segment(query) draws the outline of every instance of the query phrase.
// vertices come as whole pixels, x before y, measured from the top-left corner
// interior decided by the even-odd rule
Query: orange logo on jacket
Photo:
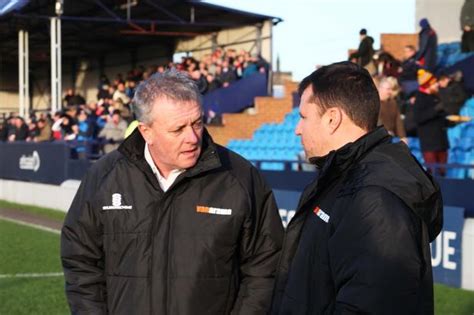
[[[232,209],[217,208],[215,207],[201,206],[197,205],[199,206],[196,206],[196,212],[201,213],[211,214],[222,215],[231,215],[232,213]]]
[[[318,216],[318,217],[326,223],[328,223],[330,218],[331,217],[318,206],[312,211]]]

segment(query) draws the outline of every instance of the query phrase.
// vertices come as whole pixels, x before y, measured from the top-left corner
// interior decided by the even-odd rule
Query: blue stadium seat
[[[412,137],[408,137],[407,139],[408,141],[408,145],[411,151],[412,150],[420,150],[420,145],[419,138]]]
[[[450,145],[454,145],[456,142],[461,136],[463,128],[463,125],[456,125],[456,126],[449,128],[447,132]]]
[[[274,162],[262,162],[260,165],[261,169],[264,170],[281,171],[285,170],[284,169],[284,163]]]
[[[474,97],[472,97],[467,100],[466,101],[464,105],[465,106],[469,108],[474,108]]]
[[[474,136],[472,137],[468,137],[460,139],[457,142],[457,146],[458,146],[464,151],[469,152],[473,150],[474,150]],[[474,131],[474,127],[472,130]]]
[[[474,150],[471,150],[470,152],[466,154],[466,163],[464,164],[468,164],[473,165],[474,163]],[[472,168],[466,171],[467,174],[466,175],[467,178],[474,179],[474,169]]]
[[[451,149],[450,148],[448,155],[448,164],[463,164],[462,148],[456,147]],[[463,179],[465,178],[466,170],[461,168],[447,168],[446,172],[448,173],[446,174],[448,178]]]
[[[463,139],[468,138],[474,138],[474,124],[466,124],[462,133]]]

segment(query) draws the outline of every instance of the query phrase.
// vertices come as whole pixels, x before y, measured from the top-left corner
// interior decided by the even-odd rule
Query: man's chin
[[[193,154],[187,153],[189,154],[182,154],[179,165],[181,169],[187,169],[192,167],[196,165],[199,157],[199,152],[194,152]]]

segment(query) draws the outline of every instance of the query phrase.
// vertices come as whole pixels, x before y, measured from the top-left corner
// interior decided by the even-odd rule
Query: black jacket
[[[437,63],[437,45],[438,45],[436,32],[430,27],[421,30],[419,34],[419,49],[416,55],[416,59],[423,62],[423,67],[433,73],[436,69]]]
[[[417,133],[420,140],[420,144],[422,152],[431,151],[446,151],[449,147],[449,143],[447,135],[447,129],[446,114],[443,109],[438,97],[421,92],[417,92],[414,107],[414,118],[417,125]]]
[[[372,59],[374,54],[374,50],[373,45],[374,41],[372,37],[368,36],[366,36],[360,43],[357,51],[354,57],[358,58],[361,66],[366,66]]]
[[[61,255],[66,281],[66,292],[69,304],[74,314],[239,314],[264,314],[270,307],[275,272],[283,236],[283,229],[272,192],[252,165],[234,153],[214,143],[208,134],[204,133],[202,153],[196,165],[179,176],[166,193],[162,191],[155,176],[144,158],[144,139],[136,130],[119,148],[94,164],[83,180],[65,220],[61,238]],[[212,214],[208,207],[219,208],[220,214]]]
[[[442,202],[439,188],[414,159],[403,143],[391,144],[391,138],[382,127],[358,140],[330,153],[317,179],[305,189],[294,217],[288,226],[277,277],[272,310],[273,314],[433,314],[433,296],[431,258],[429,244],[442,229]]]
[[[417,79],[417,73],[420,67],[419,66],[416,62],[416,60],[414,57],[406,60],[402,62],[401,67],[402,67],[402,71],[399,77],[399,81],[401,82],[406,81],[416,81]]]
[[[445,88],[439,88],[439,97],[443,107],[444,111],[449,115],[459,115],[460,110],[469,96],[465,90],[461,82],[453,81]]]

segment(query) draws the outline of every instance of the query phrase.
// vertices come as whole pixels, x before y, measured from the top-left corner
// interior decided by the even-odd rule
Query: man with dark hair
[[[357,51],[351,55],[351,59],[356,59],[357,63],[368,70],[371,75],[373,75],[377,72],[373,60],[374,50],[373,46],[374,40],[373,38],[367,35],[367,30],[363,28],[359,33],[360,39],[360,43]]]
[[[433,314],[433,286],[429,243],[438,235],[442,226],[442,201],[439,187],[415,160],[404,143],[392,143],[392,139],[383,127],[376,128],[379,108],[379,94],[368,72],[356,64],[344,62],[321,67],[301,82],[299,91],[301,95],[300,119],[295,132],[300,136],[307,158],[319,168],[318,178],[306,188],[302,195],[295,215],[288,226],[275,286],[272,314]]]
[[[200,94],[193,80],[176,69],[153,75],[139,85],[132,101],[138,124],[137,129],[114,151],[95,163],[85,177],[69,211],[62,230],[61,245],[61,257],[65,273],[67,298],[73,314],[250,314],[265,314],[269,311],[275,274],[283,237],[283,228],[272,192],[256,169],[247,161],[225,148],[214,143],[204,127]]]

